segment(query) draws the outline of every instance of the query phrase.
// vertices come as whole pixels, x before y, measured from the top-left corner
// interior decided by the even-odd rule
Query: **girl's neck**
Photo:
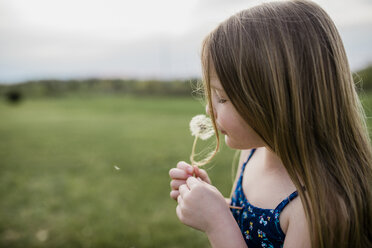
[[[259,154],[260,160],[260,167],[264,170],[269,173],[275,173],[285,171],[285,168],[281,160],[274,152],[269,149],[265,147],[261,147],[256,149]]]

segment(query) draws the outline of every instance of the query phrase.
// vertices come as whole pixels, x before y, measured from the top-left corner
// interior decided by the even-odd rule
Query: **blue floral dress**
[[[298,195],[297,191],[293,192],[290,196],[285,199],[274,209],[264,209],[253,206],[249,203],[244,194],[242,186],[242,180],[245,167],[249,160],[252,156],[256,149],[253,148],[246,162],[242,166],[241,174],[231,200],[231,210],[233,215],[239,226],[245,240],[249,248],[258,247],[281,248],[283,246],[285,235],[280,226],[279,218],[280,214],[286,205]]]

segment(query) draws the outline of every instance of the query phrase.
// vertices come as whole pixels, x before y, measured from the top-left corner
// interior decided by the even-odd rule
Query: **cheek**
[[[231,122],[230,130],[231,132],[229,135],[225,136],[225,142],[230,148],[239,149],[248,149],[265,146],[264,145],[264,143],[257,133],[247,124],[241,119],[238,118]]]
[[[225,135],[225,141],[226,145],[233,149],[242,149],[240,150],[256,148],[265,146],[265,145],[261,138],[254,132],[250,132],[246,130],[247,131],[243,132],[239,133],[240,134],[235,133],[232,135]]]

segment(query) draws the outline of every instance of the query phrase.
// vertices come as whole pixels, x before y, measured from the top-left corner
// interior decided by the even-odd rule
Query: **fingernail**
[[[193,173],[193,168],[192,167],[188,167],[187,170],[189,173]]]

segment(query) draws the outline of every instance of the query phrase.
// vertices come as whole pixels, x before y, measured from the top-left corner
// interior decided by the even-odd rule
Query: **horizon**
[[[198,80],[202,80],[201,76],[178,77],[162,77],[164,78],[156,77],[150,77],[152,76],[146,77],[92,77],[89,76],[85,77],[77,77],[65,78],[61,77],[59,78],[47,77],[31,79],[27,79],[23,81],[5,82],[0,82],[0,86],[9,86],[13,85],[31,83],[36,82],[55,81],[64,82],[77,81],[82,82],[91,80],[106,81],[104,80],[111,81],[119,80],[124,81],[129,81],[144,82],[148,81],[163,82],[185,81]],[[372,62],[362,67],[351,71],[353,74],[358,72],[372,67]]]

